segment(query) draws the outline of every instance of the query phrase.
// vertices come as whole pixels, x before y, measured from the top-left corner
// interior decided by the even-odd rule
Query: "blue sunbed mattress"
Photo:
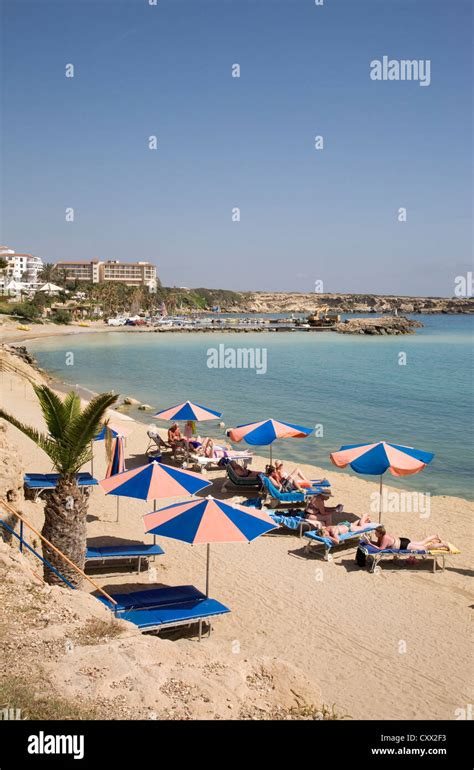
[[[305,521],[305,518],[301,516],[291,516],[284,513],[280,514],[276,514],[272,512],[268,512],[268,514],[276,524],[281,525],[287,528],[292,530],[296,530],[300,526],[301,522]]]
[[[190,621],[208,618],[230,612],[228,608],[216,600],[207,598],[203,598],[161,607],[146,609],[137,609],[126,611],[120,615],[120,619],[126,620],[133,623],[140,629],[144,629],[176,624],[176,625]]]
[[[392,549],[394,548],[380,550],[375,548],[369,544],[362,545],[369,555],[392,554],[397,555],[401,554],[412,555],[428,555],[428,552],[425,550],[410,550]]]
[[[347,540],[353,539],[367,532],[372,531],[379,525],[376,524],[368,524],[364,529],[357,532],[349,532],[338,536],[341,543]],[[315,531],[311,531],[304,533],[304,536],[311,540],[322,543],[329,547],[336,545],[330,538],[317,535]]]
[[[102,546],[98,547],[88,546],[86,553],[86,559],[99,559],[110,558],[150,556],[164,554],[164,550],[159,545],[153,544],[137,544],[133,545]]]
[[[59,474],[55,473],[43,474],[37,473],[29,473],[24,475],[24,484],[31,489],[52,489],[56,487],[59,476]],[[98,485],[98,481],[88,472],[82,472],[75,475],[79,486],[89,486]]]
[[[114,605],[102,596],[96,597],[102,602],[112,609],[121,612],[125,610],[138,609],[142,609],[162,607],[173,604],[205,599],[205,595],[192,585],[187,585],[183,586],[168,586],[118,594],[111,594],[112,598],[118,603]]]

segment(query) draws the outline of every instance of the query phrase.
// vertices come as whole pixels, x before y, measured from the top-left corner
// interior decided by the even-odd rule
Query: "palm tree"
[[[106,393],[99,394],[82,410],[79,396],[72,391],[62,400],[56,393],[46,386],[33,385],[43,413],[48,433],[42,433],[23,423],[0,408],[0,416],[20,430],[35,442],[50,458],[59,477],[57,487],[47,494],[44,512],[43,536],[62,552],[78,567],[84,568],[86,548],[86,521],[88,498],[79,488],[75,475],[92,456],[91,442],[99,430],[106,411],[117,399],[117,395]],[[43,543],[43,556],[75,587],[80,589],[82,582],[80,575],[53,550]],[[44,580],[50,584],[65,585],[57,575],[44,564]]]
[[[46,283],[50,282],[53,283],[57,278],[57,272],[54,263],[45,263],[41,269],[39,273],[38,277],[40,281]]]

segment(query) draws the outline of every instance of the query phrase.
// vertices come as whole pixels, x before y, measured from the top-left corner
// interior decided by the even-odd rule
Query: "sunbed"
[[[42,492],[51,490],[56,488],[59,477],[58,473],[49,473],[45,474],[37,473],[28,473],[24,475],[24,481],[25,491],[29,492],[33,494],[33,499],[36,501]],[[76,474],[77,482],[82,491],[88,490],[93,486],[98,485],[98,481],[88,472],[83,472]]]
[[[210,469],[213,465],[226,465],[231,462],[235,462],[242,463],[243,467],[247,467],[252,462],[253,456],[251,452],[228,449],[214,444],[213,453],[210,457],[199,454],[195,451],[191,451],[185,459],[186,464],[195,466],[198,471]],[[201,445],[197,442],[193,442],[195,450]]]
[[[151,451],[153,453],[157,451],[161,452],[167,449],[171,449],[170,445],[165,441],[161,437],[158,432],[150,429],[146,432],[149,438],[149,443],[144,453],[148,455]]]
[[[228,482],[237,487],[248,488],[257,488],[261,486],[261,482],[259,476],[259,474],[245,475],[244,469],[236,461],[231,461],[225,464],[225,468],[227,477],[222,487],[223,491],[227,488]]]
[[[231,612],[228,608],[216,600],[207,597],[192,585],[164,587],[111,595],[118,604],[114,605],[102,596],[96,597],[115,612],[117,618],[129,621],[135,625],[143,632],[193,624],[197,622],[199,626],[199,640],[202,636],[202,626],[203,622],[213,617]]]
[[[449,543],[450,550],[439,549],[435,547],[428,550],[416,550],[386,549],[380,550],[375,548],[368,543],[361,543],[359,547],[370,560],[369,572],[374,573],[378,566],[378,562],[385,557],[391,556],[396,557],[408,557],[426,559],[431,557],[433,561],[432,570],[434,574],[437,570],[438,566],[437,558],[441,557],[441,566],[440,571],[444,571],[445,567],[445,556],[454,555],[460,553],[459,549]]]
[[[164,554],[163,550],[159,545],[153,544],[136,544],[128,545],[99,546],[88,546],[86,553],[86,562],[97,562],[101,561],[103,565],[108,561],[119,561],[137,559],[137,574],[140,574],[142,559]]]
[[[311,523],[302,515],[300,515],[296,512],[289,511],[278,513],[268,511],[268,514],[273,521],[280,526],[293,531],[297,530],[300,537],[303,535],[303,529],[311,527]]]
[[[263,498],[270,497],[271,499],[270,506],[275,508],[279,505],[296,504],[305,504],[309,497],[322,493],[327,494],[331,494],[330,489],[330,483],[326,480],[312,482],[313,486],[303,491],[280,492],[274,485],[269,477],[263,474],[259,475],[262,485],[262,494]]]
[[[371,523],[366,525],[363,529],[355,532],[350,532],[339,535],[339,543],[335,544],[330,538],[320,536],[314,531],[305,532],[304,535],[309,541],[306,545],[305,550],[310,553],[312,546],[321,545],[324,547],[324,559],[329,562],[332,558],[331,551],[334,546],[353,540],[359,540],[362,535],[368,532],[375,530],[378,524]]]

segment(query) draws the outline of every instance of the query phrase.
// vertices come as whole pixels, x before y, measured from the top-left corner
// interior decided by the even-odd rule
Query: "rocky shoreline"
[[[349,319],[335,325],[334,329],[337,333],[348,334],[381,335],[390,335],[413,334],[415,329],[423,327],[422,323],[400,316],[391,316],[393,317],[371,318],[363,318]]]

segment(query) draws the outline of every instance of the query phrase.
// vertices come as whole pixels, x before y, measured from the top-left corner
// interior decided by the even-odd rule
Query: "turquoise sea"
[[[425,325],[413,336],[373,337],[304,332],[254,333],[187,333],[133,334],[120,332],[50,338],[27,343],[42,367],[68,383],[80,384],[94,391],[114,390],[161,409],[188,399],[222,411],[226,427],[272,417],[310,427],[322,425],[323,436],[281,441],[274,445],[273,454],[292,461],[310,462],[333,470],[327,454],[345,443],[367,443],[383,439],[435,452],[434,462],[420,474],[398,480],[387,474],[386,482],[436,494],[456,495],[473,499],[473,434],[472,413],[473,391],[473,317],[463,316],[417,316]],[[267,349],[267,373],[258,375],[253,369],[208,368],[208,350],[219,347]],[[222,430],[208,422],[199,429],[222,438]],[[129,414],[146,423],[154,422],[149,414],[132,410]],[[400,365],[401,353],[406,354],[406,365]],[[73,353],[73,365],[68,365],[68,353]]]

